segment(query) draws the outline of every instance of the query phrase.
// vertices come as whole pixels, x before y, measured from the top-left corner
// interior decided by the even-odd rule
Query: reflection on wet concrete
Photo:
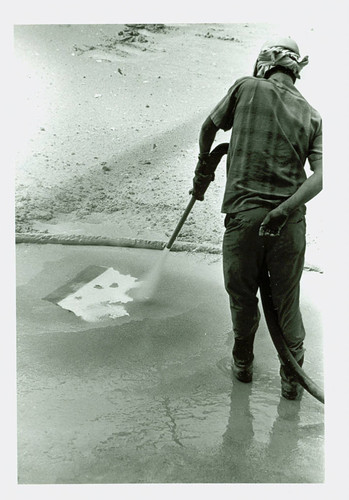
[[[156,332],[165,322],[143,322],[142,334],[135,334],[131,324],[123,325],[116,342],[111,330],[85,332],[83,350],[76,335],[62,334],[57,337],[22,343],[20,357],[25,358],[24,348],[31,348],[31,363],[21,369],[20,426],[24,434],[20,436],[20,450],[31,450],[30,457],[35,452],[35,470],[29,467],[26,454],[21,454],[21,480],[46,477],[52,482],[151,483],[201,483],[316,482],[322,480],[321,464],[315,464],[321,455],[322,430],[316,409],[307,398],[300,402],[290,402],[280,398],[278,382],[257,373],[256,380],[251,384],[243,384],[226,375],[212,363],[214,338],[209,339],[205,349],[198,331],[191,337],[179,331],[188,321],[188,316],[166,324],[166,333],[159,337]],[[199,353],[194,350],[200,344]]]
[[[308,426],[302,424],[301,411],[301,401],[288,401],[280,396],[275,417],[269,431],[267,418],[262,421],[265,440],[258,433],[256,424],[264,408],[256,404],[253,410],[253,384],[243,384],[237,381],[233,380],[231,395],[230,411],[227,428],[223,435],[220,458],[225,472],[221,478],[222,482],[229,480],[229,470],[238,475],[240,482],[255,483],[292,483],[323,482],[323,464],[319,454],[319,440],[322,444],[323,434],[323,427],[321,423]],[[314,460],[314,446],[316,451]]]
[[[233,381],[233,385],[231,393],[230,412],[226,430],[223,435],[223,439],[222,450],[224,454],[231,455],[232,453],[242,458],[253,442],[254,435],[253,426],[253,416],[250,409],[250,398],[252,391],[252,384],[248,384],[244,385],[240,383]]]
[[[131,359],[128,364],[124,363],[115,370],[104,370],[105,379],[103,392],[96,394],[98,377],[93,369],[85,383],[80,377],[71,382],[67,392],[54,390],[57,401],[51,408],[48,429],[56,429],[55,435],[50,432],[48,442],[56,443],[46,455],[46,463],[60,463],[60,470],[65,460],[69,459],[64,473],[54,481],[61,482],[252,482],[309,481],[309,469],[301,473],[300,464],[304,464],[304,458],[293,467],[289,463],[289,451],[296,447],[297,440],[306,437],[308,433],[296,432],[300,420],[296,413],[285,422],[284,415],[278,415],[272,427],[269,446],[257,440],[259,433],[254,431],[254,424],[259,421],[263,425],[257,404],[252,413],[253,386],[233,382],[232,389],[211,370],[183,377],[171,376],[171,366],[155,365],[152,371],[147,363],[148,375],[136,367]],[[66,422],[75,440],[68,442],[64,450],[57,440],[57,435],[64,442],[61,426]],[[50,400],[52,391],[41,389],[42,397]],[[71,463],[75,464],[76,473],[72,475]],[[264,421],[264,433],[268,435],[268,427]],[[285,474],[284,466],[290,467],[289,474]],[[37,396],[31,400],[40,406]],[[284,448],[284,437],[288,442]],[[292,459],[298,459],[294,452]],[[86,430],[80,429],[81,424]]]
[[[220,466],[216,482],[223,482],[237,482],[255,483],[322,482],[324,477],[322,453],[323,453],[323,409],[308,395],[304,395],[304,400],[296,401],[289,401],[280,396],[280,380],[273,370],[266,371],[257,364],[254,380],[251,384],[244,384],[236,380],[231,373],[231,358],[224,358],[217,362],[217,367],[224,376],[230,379],[232,386],[230,396],[229,415],[226,429],[222,436],[222,442],[219,452],[215,457]]]

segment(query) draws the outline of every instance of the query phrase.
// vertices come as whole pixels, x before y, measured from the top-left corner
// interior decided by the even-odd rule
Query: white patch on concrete
[[[127,294],[132,289],[139,287],[141,283],[135,278],[130,275],[124,275],[112,268],[108,268],[106,271],[94,279],[63,299],[57,305],[72,312],[77,316],[82,318],[87,321],[93,322],[109,318],[116,318],[129,315],[123,304],[133,301],[134,299]]]

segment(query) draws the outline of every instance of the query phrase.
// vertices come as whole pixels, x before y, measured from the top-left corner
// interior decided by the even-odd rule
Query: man
[[[273,303],[286,343],[298,363],[302,366],[304,358],[303,344],[305,333],[299,308],[299,285],[304,263],[305,241],[305,204],[322,190],[322,124],[320,114],[310,106],[294,85],[302,68],[308,63],[308,57],[300,59],[299,48],[295,41],[289,38],[282,38],[264,44],[256,62],[253,76],[238,79],[202,125],[199,141],[200,153],[192,193],[198,199],[202,200],[204,192],[212,177],[205,174],[205,166],[208,162],[210,150],[218,129],[232,130],[227,159],[227,178],[222,208],[222,212],[226,214],[223,247],[223,265],[225,286],[229,295],[234,334],[233,361],[232,367],[235,377],[242,382],[251,382],[253,373],[253,344],[260,317],[256,298],[262,266],[267,266]],[[288,369],[281,363],[280,371],[282,395],[288,399],[297,399],[301,393],[301,388]],[[307,158],[313,173],[307,179],[304,168]]]

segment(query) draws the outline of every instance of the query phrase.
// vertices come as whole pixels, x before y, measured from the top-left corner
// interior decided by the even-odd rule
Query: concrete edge
[[[110,246],[135,248],[161,250],[166,246],[167,242],[141,239],[131,238],[110,238],[97,236],[77,235],[56,234],[38,233],[16,233],[16,244],[21,243],[53,244],[74,245]],[[172,246],[171,251],[179,252],[184,251],[217,254],[221,254],[221,247],[212,245],[198,244],[187,242],[177,242]]]
[[[51,244],[74,245],[108,246],[160,250],[164,249],[167,242],[130,238],[110,238],[97,236],[77,235],[37,233],[16,233],[15,238],[16,244],[24,243],[37,244]],[[213,254],[221,254],[222,250],[220,245],[213,245],[197,244],[189,242],[177,242],[171,247],[171,251],[180,252],[186,251],[196,253],[194,252]],[[323,273],[322,269],[317,266],[306,262],[303,268],[308,271]]]

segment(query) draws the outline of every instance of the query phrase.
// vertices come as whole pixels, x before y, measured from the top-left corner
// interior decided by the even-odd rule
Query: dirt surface
[[[15,45],[19,120],[16,178],[16,232],[43,232],[145,238],[167,241],[187,204],[198,151],[198,135],[202,123],[236,78],[251,73],[255,58],[262,43],[278,31],[272,25],[256,24],[231,24],[137,25],[43,25],[15,27]],[[197,202],[177,240],[220,245],[223,232],[223,216],[220,212],[225,180],[225,168],[223,160],[202,204]],[[229,141],[230,133],[219,131],[215,143]],[[316,243],[317,235],[311,234],[308,238],[309,244]]]

